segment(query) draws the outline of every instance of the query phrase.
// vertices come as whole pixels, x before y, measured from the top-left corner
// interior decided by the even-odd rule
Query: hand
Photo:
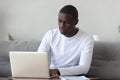
[[[60,73],[58,69],[51,69],[49,70],[50,76],[55,75],[60,75]]]

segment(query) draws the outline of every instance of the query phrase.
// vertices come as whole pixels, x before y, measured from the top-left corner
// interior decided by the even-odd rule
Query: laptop
[[[10,51],[9,53],[10,61],[12,76],[12,77],[25,78],[50,78],[49,71],[48,55],[46,52],[20,52]]]

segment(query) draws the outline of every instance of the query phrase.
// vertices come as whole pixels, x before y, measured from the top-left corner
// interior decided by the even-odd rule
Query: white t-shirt
[[[86,33],[79,29],[79,30],[76,35],[75,35],[72,37],[66,37],[60,33],[59,29],[57,28],[58,29],[54,29],[47,32],[44,37],[43,40],[42,40],[40,45],[38,51],[42,51],[49,52],[47,53],[51,56],[51,60],[50,67],[52,69],[59,69],[61,75],[75,75],[86,74],[88,71],[91,63],[93,50],[94,42],[93,38]]]

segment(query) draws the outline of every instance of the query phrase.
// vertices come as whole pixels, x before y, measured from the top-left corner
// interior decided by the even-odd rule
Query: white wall
[[[120,24],[120,0],[0,0],[0,39],[6,40],[8,39],[7,36],[9,32],[15,40],[41,40],[44,34],[50,29],[56,28],[59,26],[57,25],[58,11],[66,4],[71,4],[76,6],[79,12],[79,18],[80,20],[78,25],[77,26],[92,35],[95,34],[97,34],[102,41],[120,41],[120,34],[118,28],[118,27]]]

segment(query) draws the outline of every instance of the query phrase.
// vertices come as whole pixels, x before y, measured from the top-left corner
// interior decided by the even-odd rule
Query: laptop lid
[[[48,54],[45,52],[15,52],[11,51],[13,52],[9,52],[10,62],[11,67],[12,77],[21,77],[36,78],[50,78],[49,73],[49,67],[48,58]]]

